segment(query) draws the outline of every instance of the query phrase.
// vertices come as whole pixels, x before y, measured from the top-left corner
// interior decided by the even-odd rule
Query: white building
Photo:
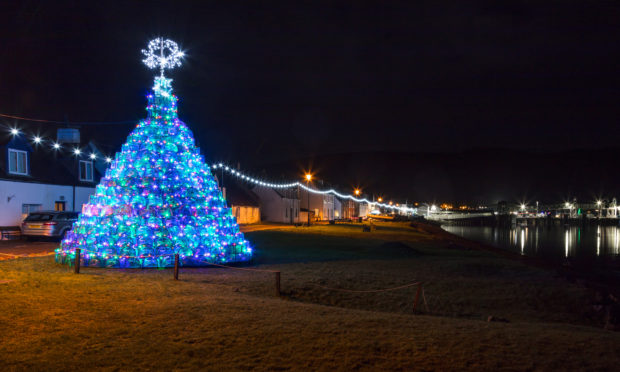
[[[221,188],[223,195],[231,209],[232,213],[235,217],[238,224],[246,224],[261,223],[261,215],[260,204],[256,195],[251,191],[237,182],[229,182],[226,187]]]
[[[301,209],[306,210],[308,209],[308,198],[309,200],[311,218],[315,221],[326,221],[335,219],[335,196],[332,194],[319,194],[306,191],[301,191]]]
[[[0,142],[0,228],[20,226],[23,219],[30,212],[46,210],[67,211],[81,211],[82,205],[88,202],[89,196],[95,192],[95,186],[102,174],[98,169],[102,166],[89,157],[90,153],[97,153],[93,145],[90,150],[77,155],[61,149],[55,150],[50,148],[49,144],[34,145],[24,134],[17,134]],[[90,145],[76,143],[75,145],[84,148]],[[104,163],[103,157],[99,155],[99,162]],[[63,148],[68,149],[69,145],[64,144]]]
[[[303,222],[300,215],[300,201],[297,195],[299,191],[295,188],[291,189],[276,189],[260,186],[255,186],[251,191],[257,195],[260,206],[262,221],[285,223],[294,224]]]

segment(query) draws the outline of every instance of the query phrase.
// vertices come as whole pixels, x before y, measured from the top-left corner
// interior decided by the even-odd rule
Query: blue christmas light
[[[174,266],[174,254],[179,254],[181,266],[203,266],[212,263],[222,263],[246,261],[252,257],[252,249],[240,231],[236,220],[221,193],[208,165],[196,147],[191,130],[177,118],[177,97],[172,94],[171,80],[159,75],[156,79],[152,94],[148,94],[148,117],[137,125],[111,163],[95,192],[83,207],[82,213],[56,251],[56,262],[72,263],[77,248],[82,250],[81,265],[88,266],[126,268],[167,267]]]

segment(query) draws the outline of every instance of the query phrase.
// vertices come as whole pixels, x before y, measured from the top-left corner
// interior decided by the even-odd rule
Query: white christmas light
[[[113,160],[109,157],[106,157],[105,159],[106,163],[109,163]]]
[[[81,154],[81,150],[77,148],[74,149],[74,153],[75,155],[79,155]]]
[[[95,153],[91,153],[90,155],[90,159],[94,159],[93,160],[97,158],[95,157],[97,157]]]
[[[14,136],[18,135],[21,132],[16,128],[12,128],[10,131],[10,133]]]
[[[41,137],[37,136],[36,135],[33,139],[33,141],[37,144],[38,144],[42,141]]]
[[[332,194],[344,199],[349,199],[359,203],[365,203],[372,206],[382,207],[405,212],[414,212],[418,209],[404,206],[398,206],[370,201],[364,198],[357,198],[352,195],[347,195],[341,194],[332,189],[328,190],[318,190],[308,187],[302,183],[296,182],[281,184],[276,184],[254,179],[232,168],[220,163],[212,167],[216,169],[221,168],[231,174],[247,180],[260,186],[272,188],[288,188],[299,187],[309,192],[323,195],[328,194]]]
[[[59,143],[54,143],[53,145],[53,149],[57,150],[61,148],[59,147],[61,147]]]
[[[164,40],[163,38],[157,38],[150,41],[148,45],[148,50],[142,50],[142,52],[146,57],[143,61],[150,69],[159,68],[162,79],[164,76],[164,69],[171,69],[178,66],[181,66],[181,59],[185,54],[179,50],[177,43],[168,39]]]

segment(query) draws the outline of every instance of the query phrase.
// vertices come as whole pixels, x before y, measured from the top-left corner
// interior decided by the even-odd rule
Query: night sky
[[[63,2],[25,1],[0,5],[0,113],[55,120],[84,121],[133,121],[145,117],[145,97],[155,72],[142,65],[140,52],[151,38],[162,35],[178,42],[188,55],[182,67],[169,73],[179,98],[179,117],[189,125],[207,158],[261,166],[290,160],[362,152],[451,153],[483,148],[541,151],[595,150],[619,145],[620,51],[620,2],[566,1],[406,2],[234,2],[230,1],[186,3],[167,1],[145,2]],[[122,142],[133,125],[111,125],[101,128],[101,141]],[[440,196],[424,191],[413,197],[464,197],[449,190]],[[367,180],[352,180],[378,188],[381,182],[366,175]],[[507,195],[530,192],[531,183]],[[405,188],[394,193],[404,196]]]

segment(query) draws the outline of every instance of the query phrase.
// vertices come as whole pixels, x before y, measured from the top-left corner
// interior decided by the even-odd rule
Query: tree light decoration
[[[177,97],[172,94],[171,80],[160,76],[155,78],[153,93],[148,95],[147,119],[140,121],[110,165],[95,192],[83,207],[81,215],[56,251],[57,262],[72,264],[77,248],[82,250],[81,265],[89,266],[124,268],[169,267],[174,266],[174,255],[179,254],[181,266],[200,266],[218,263],[248,261],[252,255],[252,249],[240,231],[237,223],[226,203],[210,170],[194,141],[191,131],[177,116]]]
[[[163,38],[157,38],[150,41],[148,45],[148,50],[142,50],[142,52],[146,58],[142,61],[150,68],[160,68],[160,77],[164,78],[164,69],[171,69],[181,65],[181,59],[185,54],[181,51],[180,51],[178,46],[175,42],[168,39],[164,40]]]

